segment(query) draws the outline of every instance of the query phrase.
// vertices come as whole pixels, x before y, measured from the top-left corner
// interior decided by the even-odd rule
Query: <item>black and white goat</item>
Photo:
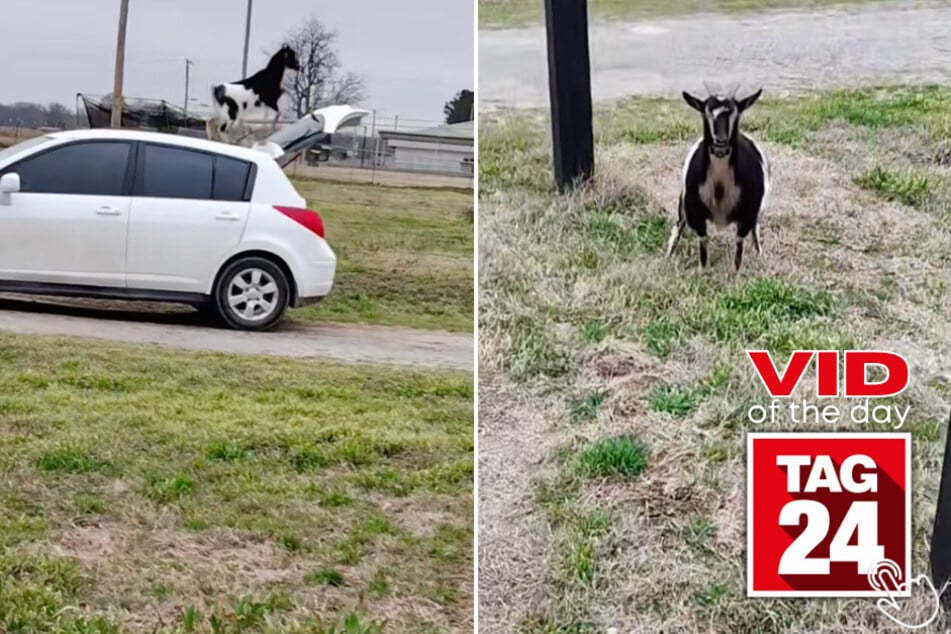
[[[713,222],[718,228],[736,224],[735,271],[739,270],[742,260],[744,239],[752,234],[754,248],[761,254],[758,231],[758,224],[768,201],[770,185],[770,168],[765,155],[752,139],[739,130],[740,116],[762,95],[762,89],[743,99],[735,99],[736,88],[727,95],[711,94],[704,101],[684,91],[683,96],[688,105],[702,114],[703,136],[689,151],[683,167],[683,178],[678,207],[678,219],[668,241],[667,258],[671,255],[687,225],[698,235],[700,266],[707,266],[707,222]]]
[[[285,43],[280,50],[272,56],[266,67],[249,77],[233,83],[224,83],[214,86],[212,107],[216,113],[206,123],[206,132],[209,139],[234,142],[231,133],[235,127],[254,129],[264,128],[266,132],[273,133],[276,129],[280,113],[278,101],[283,93],[282,85],[286,69],[298,71],[300,67],[296,52]]]

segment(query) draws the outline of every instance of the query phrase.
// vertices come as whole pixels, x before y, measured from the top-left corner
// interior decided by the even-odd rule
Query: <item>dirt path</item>
[[[151,344],[190,350],[303,358],[317,358],[347,362],[401,365],[469,371],[473,370],[473,336],[469,334],[387,327],[337,324],[303,325],[290,323],[268,333],[248,333],[212,327],[201,323],[192,313],[122,313],[114,311],[97,311],[79,307],[0,298],[0,330],[24,334],[73,336],[111,341]]]
[[[905,2],[897,4],[851,7],[812,12],[779,11],[738,16],[706,15],[593,25],[590,30],[593,100],[606,101],[633,95],[674,96],[684,89],[700,89],[704,80],[766,86],[767,93],[774,96],[811,89],[888,82],[945,82],[951,79],[951,7],[948,3]],[[547,68],[544,28],[530,28],[479,32],[480,109],[544,107],[548,105]]]

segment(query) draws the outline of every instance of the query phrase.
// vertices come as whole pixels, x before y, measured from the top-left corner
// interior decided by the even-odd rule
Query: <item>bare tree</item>
[[[358,104],[366,100],[367,96],[363,77],[354,73],[343,73],[335,47],[337,32],[327,28],[314,16],[286,35],[284,39],[297,53],[301,70],[289,73],[285,77],[284,89],[288,96],[286,111],[300,117],[318,107],[337,103]]]

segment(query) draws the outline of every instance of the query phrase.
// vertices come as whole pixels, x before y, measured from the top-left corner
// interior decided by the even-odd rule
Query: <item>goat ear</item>
[[[751,95],[743,99],[738,102],[738,107],[741,112],[744,111],[753,105],[760,97],[763,91],[762,88],[757,91]]]
[[[698,98],[683,90],[682,95],[687,104],[692,108],[702,113],[704,109],[704,102]]]

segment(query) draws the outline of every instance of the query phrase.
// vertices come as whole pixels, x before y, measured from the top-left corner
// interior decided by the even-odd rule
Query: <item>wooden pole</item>
[[[252,10],[252,0],[247,0],[247,6],[246,23],[244,45],[242,69],[242,78],[247,77],[247,68],[249,44]]]
[[[587,17],[587,0],[545,0],[549,78],[553,146],[554,176],[560,190],[564,191],[587,181],[593,176],[594,166],[590,70]]]
[[[187,120],[188,103],[189,95],[190,64],[191,66],[192,61],[186,58],[185,63],[185,86],[184,109]]]
[[[123,78],[126,34],[129,0],[121,0],[116,55],[114,84],[111,117],[111,128],[121,128]]]
[[[944,456],[936,508],[936,512],[930,550],[931,575],[935,588],[939,590],[951,579],[951,420],[949,426],[946,437]],[[949,597],[946,593],[942,598],[942,602],[945,607],[949,607]]]

